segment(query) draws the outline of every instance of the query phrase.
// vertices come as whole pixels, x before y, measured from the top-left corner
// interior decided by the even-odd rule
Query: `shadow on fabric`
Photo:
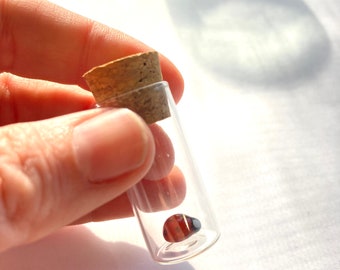
[[[211,73],[219,79],[244,83],[264,85],[274,85],[280,88],[317,75],[323,68],[328,61],[331,49],[328,37],[323,27],[306,4],[300,0],[286,0],[282,1],[266,0],[218,0],[206,1],[202,0],[194,1],[168,0],[168,7],[181,40],[190,50],[191,55],[206,71]]]
[[[151,257],[147,251],[136,246],[121,242],[114,243],[104,241],[93,234],[90,230],[83,226],[75,226],[71,227],[67,227],[41,240],[31,244],[13,249],[0,254],[0,269],[23,270],[47,269],[52,270],[60,269],[67,270],[112,270],[116,269],[133,270],[164,270],[168,269],[177,270],[193,270],[192,266],[186,262],[177,265],[167,266],[160,265],[152,261]]]

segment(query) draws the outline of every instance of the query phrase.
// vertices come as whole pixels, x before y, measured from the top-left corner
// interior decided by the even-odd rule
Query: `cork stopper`
[[[170,116],[169,106],[164,88],[161,83],[156,83],[162,81],[162,75],[157,52],[148,52],[133,55],[110,62],[100,66],[94,67],[83,75],[98,105],[105,107],[129,108],[138,114],[149,124],[159,121]]]

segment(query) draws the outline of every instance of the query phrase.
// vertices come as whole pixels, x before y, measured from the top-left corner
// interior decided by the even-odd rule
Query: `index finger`
[[[115,59],[139,52],[152,50],[151,48],[125,34],[66,10],[47,1],[17,0],[6,1],[0,0],[0,52],[0,71],[7,71],[21,76],[54,81],[67,84],[76,84],[88,88],[82,78],[82,74],[93,67]],[[165,56],[160,57],[162,72],[165,80],[169,82],[175,101],[179,100],[183,91],[183,79],[177,69]]]

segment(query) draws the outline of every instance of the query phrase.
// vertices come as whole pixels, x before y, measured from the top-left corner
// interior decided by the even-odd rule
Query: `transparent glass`
[[[154,91],[165,95],[170,114],[171,116],[149,125],[155,139],[156,151],[156,164],[145,177],[144,179],[128,191],[129,198],[133,206],[134,212],[139,221],[147,246],[154,260],[163,264],[178,263],[195,256],[199,254],[214,244],[220,236],[216,220],[209,202],[207,194],[198,171],[195,166],[181,126],[174,101],[167,82],[163,81],[141,88],[133,90],[132,95],[143,95],[143,91]],[[115,99],[124,99],[124,97],[115,97]]]

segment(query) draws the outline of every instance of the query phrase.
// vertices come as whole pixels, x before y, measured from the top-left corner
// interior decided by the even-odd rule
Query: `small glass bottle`
[[[167,82],[161,81],[132,91],[107,101],[111,104],[120,104],[114,100],[124,100],[124,95],[130,95],[140,96],[146,93],[150,96],[154,92],[156,96],[166,97],[165,103],[169,110],[169,116],[155,123],[150,124],[150,128],[155,137],[156,151],[156,168],[151,169],[144,179],[128,191],[129,198],[133,206],[134,212],[139,221],[148,248],[154,260],[160,263],[177,263],[192,257],[204,251],[216,242],[219,237],[218,227],[204,187],[201,181],[200,176],[191,156],[179,119],[174,101]],[[143,116],[144,108],[130,108]]]
[[[168,83],[163,81],[157,52],[147,52],[116,60],[94,68],[88,72],[84,76],[99,106],[106,107],[128,108],[141,116],[149,126],[155,140],[155,160],[150,170],[141,181],[128,191],[128,195],[141,228],[149,251],[153,259],[158,262],[164,264],[178,263],[195,256],[199,254],[214,244],[220,236],[216,220],[209,202],[207,194],[193,160],[182,129],[174,101]]]

